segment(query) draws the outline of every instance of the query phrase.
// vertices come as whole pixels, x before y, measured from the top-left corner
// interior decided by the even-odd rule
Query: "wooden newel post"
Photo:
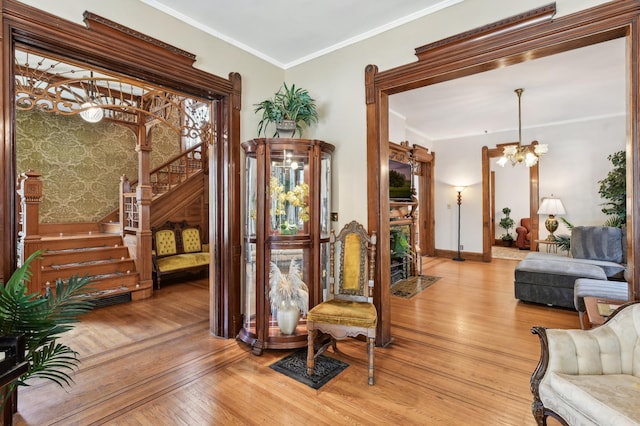
[[[30,249],[33,243],[37,242],[38,246],[41,238],[39,232],[39,209],[42,198],[42,185],[41,174],[33,170],[29,170],[19,175],[17,193],[19,196],[19,259],[20,264],[31,254],[36,251],[39,247]]]
[[[17,195],[19,196],[17,261],[19,267],[33,253],[41,248],[41,237],[39,231],[39,209],[42,198],[42,185],[41,174],[32,170],[28,170],[19,176],[17,184]],[[36,259],[31,263],[32,278],[29,284],[29,292],[41,292],[40,267],[40,260]]]

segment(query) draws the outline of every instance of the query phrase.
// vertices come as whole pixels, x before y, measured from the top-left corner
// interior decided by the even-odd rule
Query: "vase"
[[[278,308],[277,313],[277,322],[281,332],[288,335],[292,334],[295,332],[300,316],[300,311],[296,305],[292,304],[287,305],[283,301]]]
[[[275,124],[276,129],[280,138],[292,138],[296,130],[296,122],[292,120],[283,120]]]

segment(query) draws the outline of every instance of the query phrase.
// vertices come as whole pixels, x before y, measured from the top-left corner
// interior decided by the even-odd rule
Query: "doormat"
[[[318,389],[344,370],[349,364],[322,354],[316,358],[315,363],[314,374],[311,376],[307,374],[307,348],[302,348],[282,359],[270,365],[270,368],[309,386],[314,389]]]
[[[409,299],[420,293],[440,279],[441,277],[420,275],[418,276],[412,276],[397,282],[391,286],[391,292],[393,296]]]

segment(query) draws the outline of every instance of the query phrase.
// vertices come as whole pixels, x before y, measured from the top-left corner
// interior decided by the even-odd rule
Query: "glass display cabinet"
[[[331,162],[334,146],[319,140],[277,138],[273,139],[253,139],[242,144],[246,159],[245,192],[245,225],[243,255],[245,268],[242,283],[242,327],[237,338],[251,346],[253,354],[260,355],[266,349],[287,349],[307,346],[306,311],[322,301],[328,289],[330,216]]]

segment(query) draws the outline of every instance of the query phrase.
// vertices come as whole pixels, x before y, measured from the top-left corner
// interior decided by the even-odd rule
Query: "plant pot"
[[[292,120],[283,120],[275,124],[276,129],[280,138],[292,138],[296,130],[296,122]]]
[[[294,333],[296,329],[300,316],[300,311],[297,306],[293,305],[286,306],[286,305],[283,301],[279,307],[277,311],[277,322],[280,329],[281,333],[289,335]]]
[[[506,247],[511,247],[513,246],[514,240],[502,240],[503,242],[503,246]]]

